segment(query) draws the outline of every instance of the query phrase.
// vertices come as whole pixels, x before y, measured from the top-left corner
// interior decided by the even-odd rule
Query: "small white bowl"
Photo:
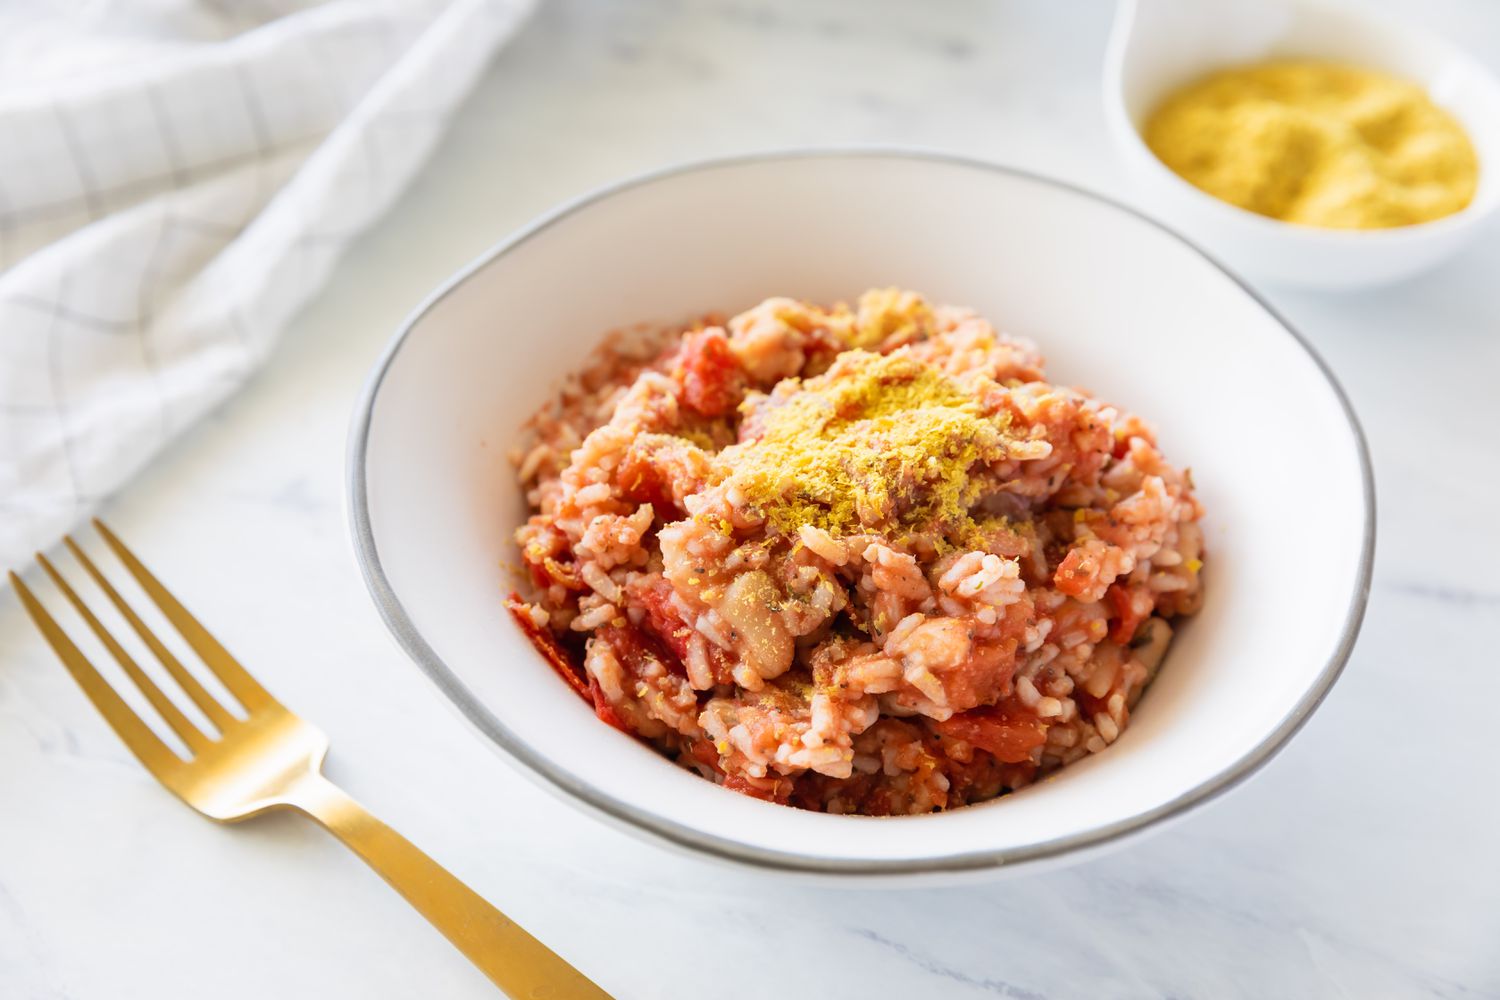
[[[1316,288],[1356,288],[1392,282],[1430,268],[1469,243],[1500,206],[1500,82],[1453,44],[1419,27],[1307,0],[1121,0],[1108,48],[1104,76],[1104,107],[1117,145],[1132,174],[1144,207],[1196,240],[1235,269],[1259,280]],[[1140,130],[1147,117],[1171,91],[1218,68],[1270,58],[1315,58],[1349,62],[1411,79],[1425,86],[1434,101],[1451,112],[1468,132],[1480,159],[1480,184],[1474,200],[1462,211],[1432,222],[1380,230],[1337,230],[1289,224],[1240,209],[1199,190],[1166,167],[1143,142]]]
[[[1080,855],[1177,816],[1244,779],[1286,742],[1330,688],[1353,644],[1368,588],[1373,539],[1373,490],[1362,438],[1344,397],[1308,346],[1245,287],[1186,242],[1138,213],[1072,187],[993,165],[937,155],[864,151],[746,157],[671,170],[626,182],[566,206],[499,245],[429,298],[404,325],[374,370],[352,426],[348,493],[358,558],[379,610],[404,648],[484,737],[548,788],[624,828],[716,858],[852,881],[961,878]],[[1182,629],[1158,677],[1117,744],[1014,796],[944,814],[884,819],[831,816],[768,804],[715,787],[599,721],[530,647],[501,604],[517,557],[509,536],[527,513],[507,454],[524,419],[542,405],[607,330],[640,321],[682,321],[710,310],[739,311],[772,294],[829,302],[894,283],[920,290],[938,301],[971,305],[1009,331],[1040,341],[1055,379],[1084,386],[1151,419],[1171,460],[1191,466],[1206,510],[1206,599],[1202,612]]]

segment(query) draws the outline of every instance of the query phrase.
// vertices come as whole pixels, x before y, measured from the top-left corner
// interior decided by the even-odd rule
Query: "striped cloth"
[[[12,0],[0,6],[0,566],[16,563],[33,548],[45,547],[130,478],[171,440],[234,390],[262,363],[290,317],[319,290],[347,245],[399,197],[496,48],[515,33],[532,0],[113,0]]]

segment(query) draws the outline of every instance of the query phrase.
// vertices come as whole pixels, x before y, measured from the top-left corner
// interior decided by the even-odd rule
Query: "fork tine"
[[[49,560],[42,553],[36,553],[36,559],[59,590],[80,615],[141,692],[172,729],[196,753],[208,745],[208,740],[146,674],[104,626],[73,588]]]
[[[9,579],[35,625],[89,699],[124,743],[148,769],[156,773],[181,761],[142,720],[94,668],[16,573],[10,571]]]
[[[168,619],[209,668],[249,712],[277,704],[269,694],[228,652],[173,596],[102,521],[94,519],[93,524],[108,545]]]
[[[147,645],[177,683],[221,732],[236,720],[198,681],[165,646],[135,612],[86,554],[71,537],[65,536],[63,540],[65,545],[136,633]]]

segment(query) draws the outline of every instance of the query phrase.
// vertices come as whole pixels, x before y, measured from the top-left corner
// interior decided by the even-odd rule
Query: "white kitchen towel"
[[[32,549],[49,546],[260,365],[290,318],[320,288],[345,248],[392,204],[422,162],[495,49],[515,33],[532,0],[12,0],[0,5],[0,567],[18,564]]]

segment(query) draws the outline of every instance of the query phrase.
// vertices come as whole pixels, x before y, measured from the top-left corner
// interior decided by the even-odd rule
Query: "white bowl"
[[[352,524],[360,564],[380,612],[404,648],[485,738],[552,790],[629,830],[711,856],[784,871],[905,878],[1017,867],[1097,848],[1184,812],[1245,778],[1285,743],[1327,692],[1349,653],[1365,603],[1373,543],[1373,485],[1361,436],[1345,398],[1310,348],[1244,286],[1181,238],[1133,211],[1063,184],[984,163],[913,153],[859,151],[761,156],[707,163],[633,179],[568,205],[500,244],[430,297],[403,326],[373,372],[352,428],[349,477]],[[509,535],[526,514],[507,454],[520,426],[609,329],[639,321],[680,321],[713,309],[735,312],[773,294],[828,302],[894,283],[920,290],[938,301],[972,305],[1005,329],[1040,341],[1055,379],[1089,387],[1155,422],[1168,457],[1192,467],[1207,514],[1206,604],[1182,632],[1120,741],[1047,781],[991,803],[931,816],[877,819],[816,814],[741,797],[685,771],[596,719],[533,650],[501,605],[516,557]]]
[[[1105,111],[1118,149],[1135,179],[1142,204],[1244,274],[1266,281],[1317,288],[1355,288],[1391,282],[1430,268],[1468,244],[1500,205],[1500,85],[1490,73],[1451,43],[1416,26],[1378,18],[1369,13],[1303,0],[1120,0],[1103,74]],[[1471,204],[1458,213],[1427,223],[1381,230],[1336,230],[1284,223],[1232,206],[1196,188],[1169,169],[1146,146],[1139,131],[1149,115],[1169,92],[1214,70],[1238,63],[1298,57],[1345,61],[1396,74],[1424,85],[1435,102],[1450,111],[1468,132],[1480,159],[1480,185]]]

